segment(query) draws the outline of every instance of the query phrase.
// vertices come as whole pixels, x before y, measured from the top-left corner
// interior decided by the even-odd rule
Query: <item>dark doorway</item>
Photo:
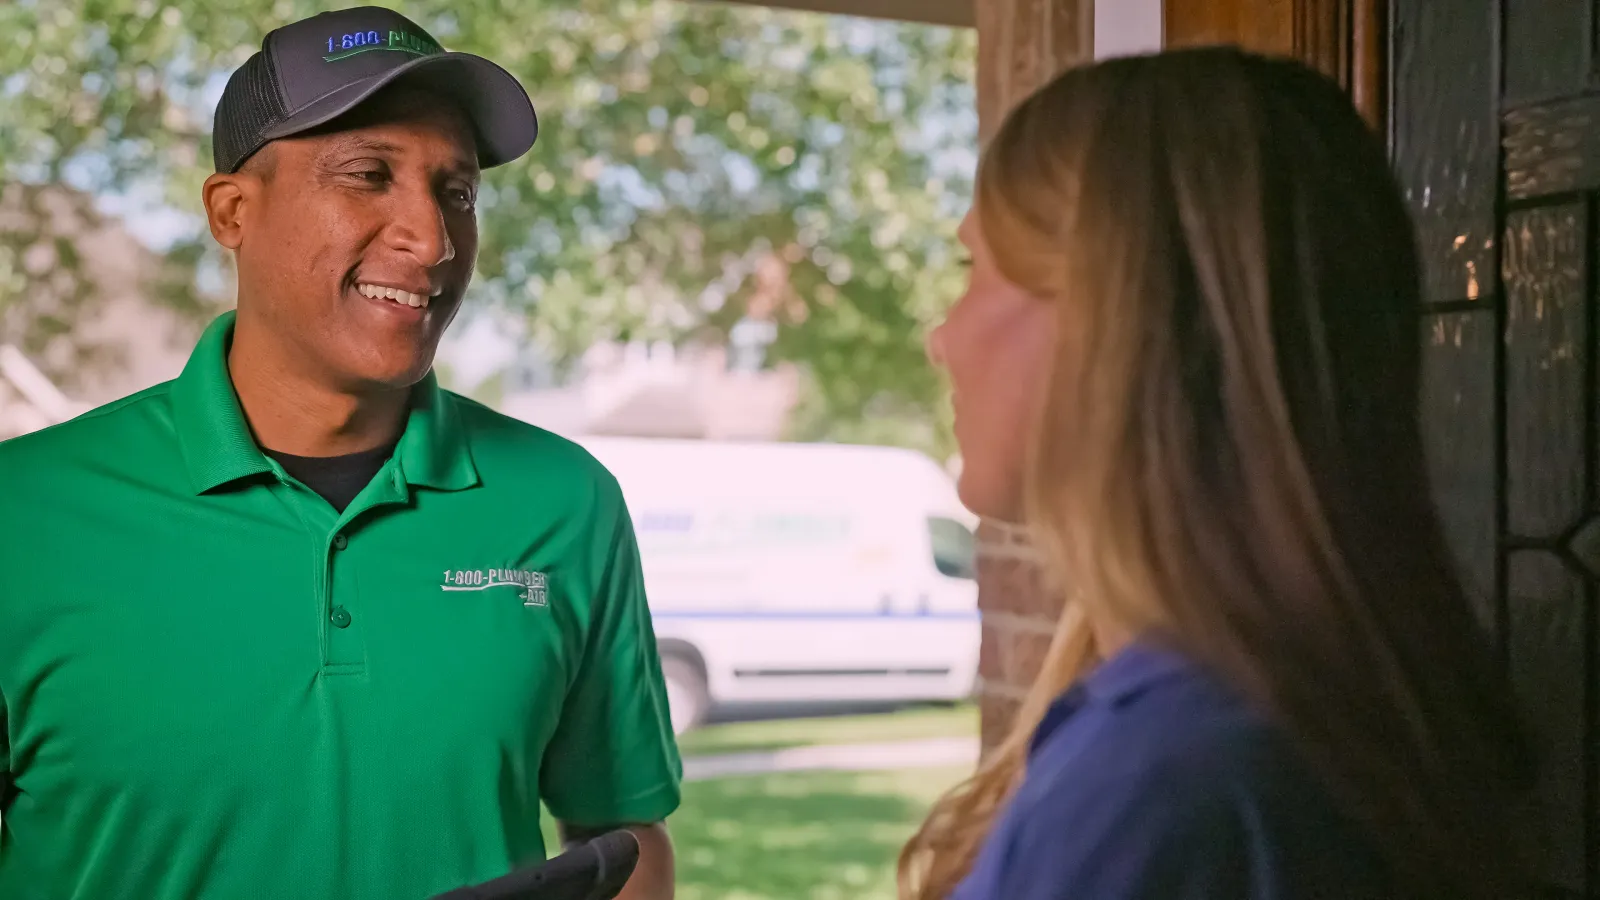
[[[1426,277],[1423,332],[1429,363],[1425,393],[1435,486],[1466,581],[1486,623],[1492,627],[1534,726],[1543,758],[1544,780],[1527,825],[1547,897],[1600,898],[1597,876],[1597,739],[1600,735],[1596,601],[1600,578],[1600,457],[1596,443],[1600,396],[1596,365],[1596,219],[1600,194],[1600,20],[1595,3],[1582,0],[1393,0],[1391,27],[1391,132],[1394,160],[1416,217]]]

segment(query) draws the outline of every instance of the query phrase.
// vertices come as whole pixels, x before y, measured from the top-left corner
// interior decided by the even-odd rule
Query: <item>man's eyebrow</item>
[[[366,152],[390,155],[401,155],[405,149],[397,144],[375,137],[355,135],[340,138],[333,142],[321,156],[322,161],[327,161],[334,157],[355,153]],[[470,157],[462,156],[452,161],[448,169],[454,174],[474,178],[479,176],[479,167],[476,160]]]
[[[476,159],[469,157],[458,157],[446,169],[455,176],[467,178],[475,182],[481,177],[481,170]]]
[[[362,152],[372,152],[391,155],[399,154],[402,150],[398,145],[375,138],[351,135],[338,138],[331,142],[322,153],[317,156],[324,162],[330,161],[335,157]]]

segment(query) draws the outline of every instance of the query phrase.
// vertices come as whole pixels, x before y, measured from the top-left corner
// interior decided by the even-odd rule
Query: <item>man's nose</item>
[[[442,206],[430,190],[410,192],[404,203],[394,207],[395,217],[387,229],[386,238],[392,247],[410,254],[425,268],[431,268],[454,258],[455,252]]]

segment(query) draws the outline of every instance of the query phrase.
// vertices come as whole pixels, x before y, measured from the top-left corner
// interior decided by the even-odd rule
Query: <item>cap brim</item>
[[[488,168],[509,162],[525,154],[536,140],[538,131],[537,117],[530,98],[516,78],[500,66],[484,58],[467,53],[447,52],[413,60],[372,78],[346,85],[308,104],[280,124],[262,133],[269,141],[288,137],[319,127],[347,113],[395,81],[427,71],[426,87],[459,102],[474,127],[480,167]]]

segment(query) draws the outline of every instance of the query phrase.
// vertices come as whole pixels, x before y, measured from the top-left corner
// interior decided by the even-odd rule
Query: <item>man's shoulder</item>
[[[482,477],[490,479],[536,479],[543,481],[554,479],[621,496],[616,480],[606,467],[579,443],[533,424],[504,414],[462,395],[445,391],[446,402],[454,406],[457,420],[468,436],[474,461]]]
[[[109,453],[116,453],[127,449],[125,442],[171,426],[167,400],[172,382],[164,382],[90,410],[64,422],[0,442],[0,474],[27,475],[34,471],[17,471],[22,466],[57,466]]]

